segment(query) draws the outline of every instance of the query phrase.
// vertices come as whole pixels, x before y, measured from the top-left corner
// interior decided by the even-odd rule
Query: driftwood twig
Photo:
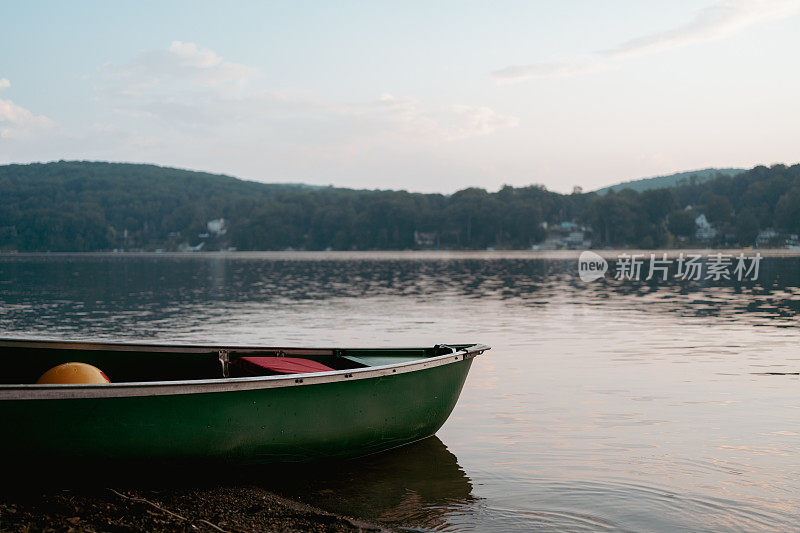
[[[192,527],[196,529],[196,526],[187,518],[183,516],[162,507],[155,503],[144,498],[125,495],[109,487],[108,490],[122,498],[133,501],[147,504],[169,515],[184,521],[188,521]],[[218,526],[204,519],[198,519],[198,521],[214,529],[223,533],[227,532]]]

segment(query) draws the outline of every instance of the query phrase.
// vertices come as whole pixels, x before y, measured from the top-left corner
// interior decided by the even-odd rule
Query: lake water
[[[384,524],[428,530],[546,530],[719,531],[787,530],[800,528],[800,257],[764,258],[757,282],[618,281],[608,278],[584,284],[578,277],[576,259],[527,253],[255,254],[164,255],[0,256],[0,335],[56,338],[214,342],[235,344],[381,346],[482,342],[494,348],[476,359],[457,408],[436,437],[406,448],[365,459],[295,471],[262,471],[256,481],[265,487],[319,506]]]

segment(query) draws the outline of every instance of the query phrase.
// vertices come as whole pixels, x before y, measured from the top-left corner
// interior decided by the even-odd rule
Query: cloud
[[[359,139],[366,145],[394,142],[409,144],[434,144],[490,135],[501,129],[515,127],[520,123],[518,118],[500,114],[488,107],[455,104],[439,108],[431,108],[414,99],[401,98],[385,93],[370,102],[343,104],[318,100],[293,100],[282,94],[281,103],[292,107],[294,113],[306,123],[322,122],[326,127],[335,126],[338,138],[354,140]]]
[[[31,136],[39,130],[48,129],[52,128],[55,124],[52,120],[42,115],[36,115],[30,111],[20,106],[15,104],[10,100],[0,99],[0,138],[7,139],[23,139]],[[7,78],[0,78],[0,90],[8,88],[12,85]]]
[[[683,26],[652,35],[630,40],[612,49],[602,52],[605,57],[620,58],[650,54],[688,45],[719,40],[732,36],[755,24],[771,20],[777,20],[789,17],[800,11],[800,0],[724,0],[699,11],[693,20]]]
[[[250,66],[229,62],[218,54],[193,43],[175,42],[163,49],[142,52],[130,60],[103,66],[94,78],[98,123],[114,126],[96,131],[83,127],[64,143],[86,157],[160,162],[221,171],[220,161],[225,161],[229,168],[247,168],[250,175],[260,175],[252,169],[260,165],[263,172],[287,176],[343,176],[381,162],[398,161],[401,166],[424,157],[442,158],[447,149],[460,150],[459,143],[472,139],[482,139],[519,124],[519,119],[472,102],[455,102],[439,105],[385,93],[350,101],[300,90],[276,90]]]
[[[606,62],[598,59],[594,59],[589,60],[556,62],[543,62],[527,65],[510,66],[493,72],[492,75],[497,81],[503,83],[519,81],[532,78],[544,78],[568,76],[587,73],[599,70],[605,67]]]
[[[373,100],[346,103],[292,93],[258,90],[249,82],[255,78],[256,68],[227,61],[213,51],[191,43],[175,41],[168,48],[141,53],[128,63],[103,66],[99,82],[100,96],[110,103],[117,115],[136,121],[138,127],[146,129],[157,125],[160,131],[189,136],[218,135],[224,130],[230,135],[266,138],[274,131],[282,140],[295,137],[298,142],[349,145],[373,146],[377,143],[438,143],[489,135],[500,129],[517,126],[519,119],[502,115],[487,107],[460,105],[433,108],[413,99],[406,99],[384,94]]]
[[[187,66],[204,69],[216,67],[224,63],[222,58],[212,51],[207,49],[201,49],[194,43],[186,43],[179,41],[173,41],[168,50],[182,65]]]
[[[566,76],[586,73],[606,68],[611,62],[631,57],[647,55],[685,46],[724,39],[734,35],[758,23],[790,17],[800,11],[800,0],[722,0],[698,11],[693,19],[683,26],[630,40],[611,49],[600,51],[587,59],[556,62],[543,62],[509,67],[493,72],[492,76],[499,82],[514,82],[532,78]]]
[[[222,91],[241,86],[257,75],[256,70],[245,65],[227,61],[211,50],[202,48],[191,42],[174,41],[168,48],[141,53],[131,61],[120,65],[106,64],[101,69],[108,83],[107,90],[119,96],[138,96],[149,90],[159,89],[171,91],[189,87],[214,87]]]
[[[448,140],[456,140],[489,135],[500,129],[516,127],[519,123],[519,118],[502,115],[487,107],[483,106],[453,105],[452,110],[454,115],[454,119]]]

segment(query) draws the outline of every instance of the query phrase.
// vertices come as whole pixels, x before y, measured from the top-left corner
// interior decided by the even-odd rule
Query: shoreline
[[[393,529],[329,512],[276,494],[250,484],[199,487],[134,488],[129,486],[99,485],[60,488],[51,485],[34,487],[29,481],[22,487],[6,484],[0,491],[0,530],[5,531],[133,531],[167,532],[176,531],[200,532],[205,531],[314,531],[337,532],[389,532]]]
[[[201,259],[325,260],[438,260],[489,259],[531,259],[576,260],[583,250],[387,250],[365,251],[316,251],[294,250],[292,251],[225,251],[203,252],[156,252],[140,251],[118,252],[103,251],[87,252],[0,252],[0,261],[15,258],[71,257],[134,258]],[[800,249],[778,248],[687,248],[665,249],[587,249],[607,259],[612,259],[623,254],[630,255],[638,254],[648,258],[650,254],[660,255],[666,253],[668,258],[675,258],[682,254],[694,254],[707,255],[720,253],[734,255],[742,253],[749,257],[758,253],[763,257],[800,257]]]

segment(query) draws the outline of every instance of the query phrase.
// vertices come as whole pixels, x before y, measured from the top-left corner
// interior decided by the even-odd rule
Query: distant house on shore
[[[759,232],[756,238],[756,243],[759,245],[765,245],[771,243],[779,238],[780,234],[771,228],[768,228]]]
[[[416,230],[414,232],[414,241],[416,246],[423,247],[431,247],[438,246],[438,232],[423,232]]]
[[[575,250],[591,248],[591,240],[588,235],[589,231],[586,227],[570,221],[565,221],[560,223],[549,226],[546,222],[542,222],[542,227],[548,231],[548,236],[542,243],[536,244],[531,247],[534,250],[551,250],[568,249]]]
[[[696,228],[695,237],[699,240],[709,240],[713,239],[716,235],[716,231],[711,225],[704,214],[700,214],[695,220]]]
[[[215,219],[207,222],[207,228],[210,233],[218,236],[226,234],[227,230],[227,221],[223,218]]]

